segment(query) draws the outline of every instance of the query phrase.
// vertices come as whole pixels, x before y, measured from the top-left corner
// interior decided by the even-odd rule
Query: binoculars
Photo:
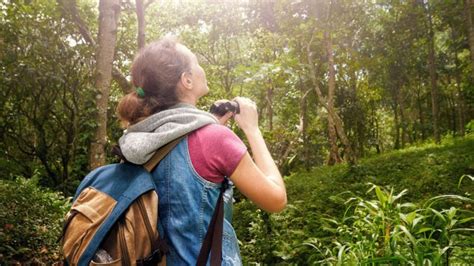
[[[224,116],[227,112],[231,112],[236,114],[240,113],[240,110],[239,105],[236,101],[232,101],[220,100],[212,104],[210,108],[210,113],[220,116]]]

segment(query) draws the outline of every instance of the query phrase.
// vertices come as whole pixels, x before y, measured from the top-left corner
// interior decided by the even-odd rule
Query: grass
[[[314,250],[303,244],[310,239],[327,239],[332,236],[321,228],[325,226],[323,218],[342,218],[346,209],[344,205],[338,198],[349,198],[344,194],[350,192],[351,196],[369,200],[374,198],[374,193],[367,193],[369,183],[375,184],[381,187],[391,187],[398,192],[408,189],[401,202],[409,202],[419,204],[430,198],[441,195],[460,195],[471,199],[474,191],[474,183],[467,177],[460,180],[463,175],[474,176],[474,134],[461,138],[447,138],[439,145],[431,143],[391,152],[360,160],[356,166],[342,165],[316,167],[308,171],[297,172],[285,177],[288,197],[288,208],[282,213],[270,215],[262,213],[246,200],[237,203],[234,214],[234,224],[241,243],[242,255],[246,263],[283,264],[287,263],[304,264],[316,260]],[[450,201],[440,203],[439,208],[450,208]],[[471,204],[464,204],[463,209],[473,211]]]
[[[290,203],[296,201],[314,197],[319,198],[318,193],[330,196],[349,190],[358,193],[365,193],[365,189],[361,189],[369,182],[384,186],[391,186],[398,190],[408,189],[407,200],[415,201],[442,194],[455,194],[464,195],[474,192],[473,182],[464,181],[458,189],[458,182],[461,176],[466,175],[474,176],[474,135],[469,135],[464,138],[452,139],[439,145],[429,144],[391,152],[374,157],[361,160],[356,166],[341,165],[317,167],[307,172],[298,172],[286,178]]]

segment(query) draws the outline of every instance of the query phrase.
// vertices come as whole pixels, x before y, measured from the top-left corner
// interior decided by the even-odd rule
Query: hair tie
[[[141,87],[137,87],[136,90],[135,90],[138,97],[143,98],[145,97],[145,93],[143,89]]]

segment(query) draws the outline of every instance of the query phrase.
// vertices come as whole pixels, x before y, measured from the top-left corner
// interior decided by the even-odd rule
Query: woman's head
[[[143,98],[134,91],[128,94],[121,100],[117,108],[117,112],[121,120],[130,124],[134,124],[150,115],[166,109],[180,102],[187,102],[191,103],[207,93],[207,83],[204,72],[198,63],[195,55],[187,48],[183,45],[179,43],[174,38],[168,37],[152,43],[143,48],[134,59],[131,69],[132,83],[135,87],[143,89],[144,93]]]

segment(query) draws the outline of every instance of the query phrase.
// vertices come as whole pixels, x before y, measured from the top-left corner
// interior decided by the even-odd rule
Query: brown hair
[[[117,107],[117,112],[119,119],[131,125],[136,123],[157,112],[167,109],[179,102],[176,87],[183,72],[190,71],[190,58],[183,53],[177,50],[178,41],[172,37],[165,37],[146,46],[140,51],[133,61],[131,69],[132,83],[136,88],[141,87],[145,93],[145,97],[139,97],[135,91],[124,96],[120,101]]]

